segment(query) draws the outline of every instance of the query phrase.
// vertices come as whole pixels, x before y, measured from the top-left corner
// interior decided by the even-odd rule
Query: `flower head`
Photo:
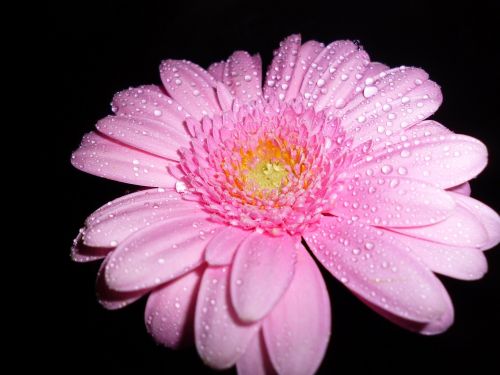
[[[214,214],[212,219],[243,229],[265,231],[275,236],[287,232],[292,235],[300,234],[320,221],[322,213],[332,209],[335,198],[336,180],[349,161],[355,157],[356,151],[352,151],[337,118],[328,120],[325,114],[306,107],[299,101],[288,104],[276,100],[268,102],[242,106],[237,110],[211,119],[206,117],[198,127],[195,121],[187,121],[193,137],[190,149],[181,150],[181,160],[174,175],[179,176],[183,192],[192,192],[206,211]]]
[[[302,44],[298,35],[283,40],[262,83],[260,58],[241,51],[205,70],[191,62],[167,60],[159,66],[163,86],[144,86],[117,93],[112,104],[115,114],[97,122],[97,131],[87,134],[72,160],[77,168],[99,176],[155,189],[142,190],[112,201],[90,215],[74,244],[72,256],[77,261],[104,259],[97,282],[99,301],[108,309],[120,308],[149,293],[145,316],[147,329],[159,343],[173,348],[190,339],[192,325],[198,353],[208,365],[219,369],[236,365],[240,373],[313,373],[321,363],[330,335],[330,306],[327,291],[312,256],[371,308],[400,326],[429,335],[444,331],[453,323],[453,307],[446,291],[434,272],[465,280],[480,278],[487,270],[483,251],[500,242],[500,218],[495,212],[470,196],[469,181],[482,171],[488,160],[485,146],[476,139],[454,133],[435,121],[425,120],[441,105],[441,90],[422,69],[407,67],[392,68],[370,61],[366,52],[351,41],[336,41],[326,46],[313,40]]]

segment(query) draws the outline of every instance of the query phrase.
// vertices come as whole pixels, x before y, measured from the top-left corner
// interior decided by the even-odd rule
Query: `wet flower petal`
[[[139,231],[125,239],[110,256],[106,269],[106,282],[111,289],[119,291],[133,291],[152,287],[176,278],[190,271],[202,263],[206,245],[219,226],[206,220],[206,215],[198,213],[181,216],[173,219],[162,221]]]
[[[263,330],[271,361],[278,373],[287,374],[313,374],[319,366],[326,350],[330,334],[331,325],[330,304],[325,284],[319,271],[309,254],[302,250],[298,256],[295,275],[291,284],[285,295],[276,307],[264,321]]]
[[[150,294],[145,310],[145,321],[148,331],[158,343],[171,348],[177,348],[182,344],[188,342],[193,341],[193,330],[194,314],[196,302],[202,271],[197,270],[172,281],[156,290]]]
[[[425,267],[405,251],[405,246],[389,233],[358,223],[349,223],[345,220],[330,217],[324,219],[317,232],[305,235],[306,241],[319,261],[337,278],[356,294],[373,304],[405,319],[424,323],[435,322],[441,322],[448,317],[447,293],[439,280]],[[449,320],[446,324],[451,324],[453,320]]]
[[[229,291],[229,267],[209,267],[204,273],[201,283],[195,315],[195,333],[197,349],[204,362],[215,368],[220,369],[231,367],[245,351],[247,346],[259,328],[259,323],[249,324],[241,322],[237,317],[230,302]]]
[[[240,245],[235,256],[231,273],[231,283],[230,287],[232,303],[238,315],[241,320],[250,322],[259,320],[269,313],[286,291],[292,280],[297,254],[297,249],[300,242],[299,238],[293,238],[289,236],[273,237],[264,234],[254,233],[246,238]]]
[[[118,181],[142,186],[159,187],[172,187],[175,183],[175,179],[166,172],[168,168],[172,163],[162,158],[145,153],[136,149],[125,146],[109,139],[98,133],[91,132],[85,135],[78,150],[73,153],[71,161],[75,167],[85,172],[98,176]]]

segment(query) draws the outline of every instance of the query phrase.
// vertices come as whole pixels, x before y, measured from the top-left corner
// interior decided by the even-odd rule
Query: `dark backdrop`
[[[47,58],[55,72],[50,77],[58,103],[53,146],[60,175],[58,197],[60,207],[56,246],[50,250],[55,271],[51,293],[60,305],[52,317],[49,329],[58,344],[48,345],[46,358],[52,366],[68,366],[68,360],[79,370],[117,372],[138,371],[142,374],[212,373],[199,360],[194,348],[172,351],[155,345],[146,332],[143,323],[144,300],[120,311],[110,312],[99,307],[94,295],[94,280],[97,264],[73,264],[69,258],[70,244],[86,216],[102,204],[129,191],[132,187],[84,174],[70,167],[70,152],[77,147],[83,134],[91,130],[95,121],[110,113],[109,103],[114,93],[127,87],[148,83],[159,83],[158,67],[161,60],[167,58],[185,58],[206,67],[212,62],[224,59],[238,48],[261,53],[265,66],[270,62],[273,50],[284,37],[292,33],[301,32],[304,40],[315,39],[326,43],[341,38],[358,39],[374,60],[393,66],[405,64],[423,67],[442,87],[445,102],[433,117],[455,131],[475,136],[486,143],[490,151],[490,164],[480,177],[472,182],[473,195],[499,211],[498,178],[500,156],[498,136],[500,91],[498,47],[499,7],[490,2],[445,7],[433,2],[403,0],[396,3],[374,2],[369,6],[356,2],[350,6],[330,1],[324,4],[280,2],[265,5],[233,1],[179,2],[153,2],[146,5],[103,2],[98,6],[76,5],[49,8],[50,40],[54,49]],[[332,302],[333,316],[332,339],[319,373],[351,374],[371,371],[398,374],[410,371],[429,373],[440,371],[481,374],[492,368],[499,369],[498,360],[500,256],[498,249],[487,253],[491,271],[479,282],[464,282],[443,278],[456,306],[456,321],[449,331],[439,336],[425,337],[407,332],[387,322],[362,304],[329,275],[325,275]]]

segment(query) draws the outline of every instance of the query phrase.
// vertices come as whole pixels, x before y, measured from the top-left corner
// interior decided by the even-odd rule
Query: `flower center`
[[[189,122],[188,126],[193,136],[191,148],[182,150],[182,160],[175,175],[188,187],[189,194],[184,195],[185,199],[199,200],[207,212],[211,213],[213,219],[246,229],[263,230],[275,236],[282,233],[299,234],[318,223],[323,212],[327,212],[334,203],[337,177],[352,159],[345,156],[349,151],[349,145],[337,119],[328,119],[324,113],[308,109],[299,101],[290,104],[277,102],[255,102],[212,119],[205,117],[201,123]]]
[[[250,192],[255,191],[262,193],[263,191],[277,189],[281,191],[282,186],[285,186],[288,182],[288,175],[291,170],[292,161],[288,152],[282,152],[277,141],[268,140],[259,142],[259,144],[254,150],[246,151],[240,151],[241,158],[240,173],[246,190]]]

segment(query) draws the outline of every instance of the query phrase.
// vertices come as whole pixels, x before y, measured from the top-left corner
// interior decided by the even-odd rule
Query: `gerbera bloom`
[[[301,37],[293,34],[282,42],[262,82],[260,56],[237,51],[228,59],[204,69],[188,61],[165,60],[160,67],[162,86],[144,86],[119,92],[112,101],[113,115],[100,120],[71,158],[76,168],[102,177],[150,188],[113,200],[90,215],[76,240],[72,252],[74,261],[104,260],[97,279],[98,300],[108,309],[121,308],[148,293],[145,320],[147,328],[156,341],[172,349],[193,338],[203,362],[217,369],[235,365],[241,374],[276,372],[284,374],[312,374],[319,367],[329,340],[331,323],[329,295],[313,257],[366,304],[400,326],[429,335],[444,331],[453,323],[453,307],[447,292],[433,272],[468,281],[482,277],[488,267],[482,251],[496,245],[500,239],[500,216],[470,195],[469,182],[487,165],[487,149],[478,139],[456,134],[429,118],[442,102],[441,90],[422,69],[407,67],[390,68],[370,60],[366,52],[351,41],[337,41],[326,46],[314,40],[301,44]]]

